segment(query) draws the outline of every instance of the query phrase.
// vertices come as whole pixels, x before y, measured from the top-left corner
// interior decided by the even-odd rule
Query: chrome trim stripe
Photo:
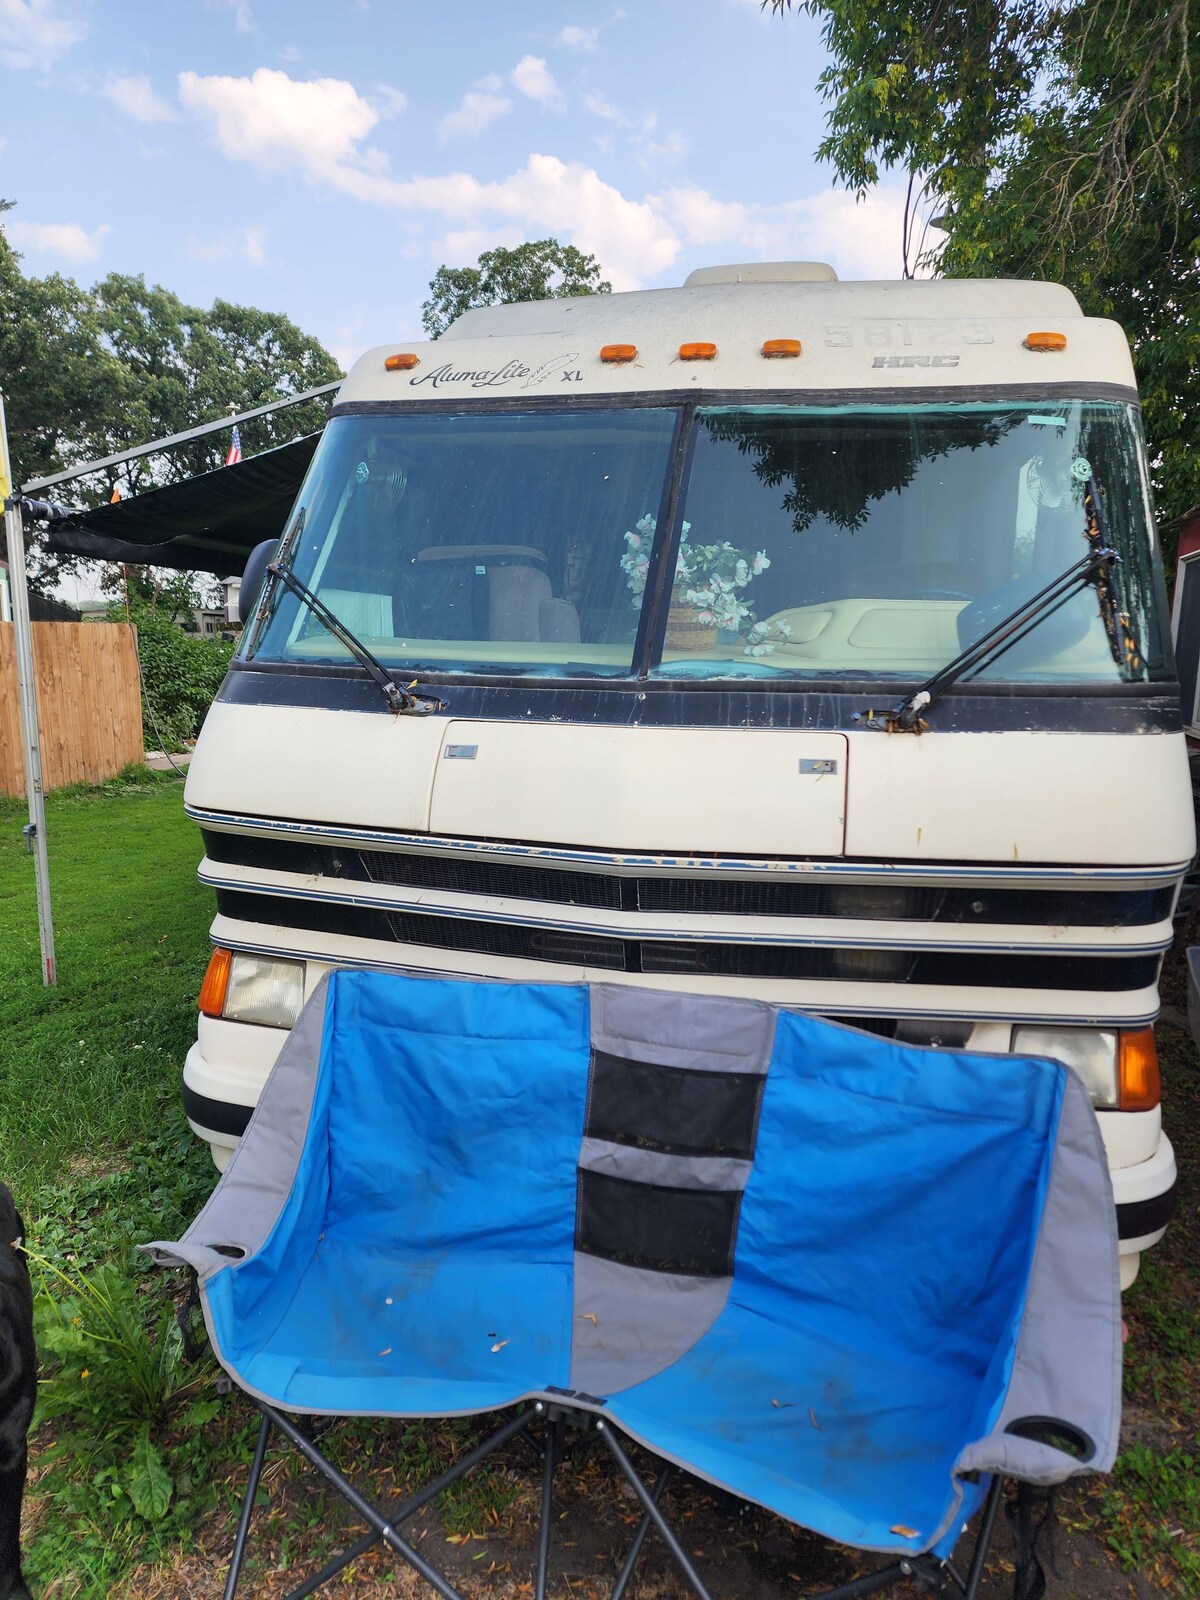
[[[1024,955],[1086,955],[1116,958],[1161,953],[1174,941],[1170,922],[1143,925],[1148,933],[1159,935],[1134,944],[1083,942],[1066,937],[1048,944],[1000,936],[989,939],[964,939],[959,924],[924,923],[917,919],[906,925],[905,937],[884,937],[839,932],[839,919],[775,917],[776,926],[758,932],[747,926],[766,920],[761,915],[730,920],[702,913],[676,913],[680,921],[695,917],[695,925],[685,927],[657,925],[650,914],[632,912],[596,913],[596,920],[576,920],[557,914],[568,908],[554,902],[520,901],[529,910],[516,912],[504,908],[514,902],[486,896],[467,898],[437,890],[414,890],[408,897],[391,886],[379,885],[379,894],[314,888],[310,878],[293,885],[276,878],[226,877],[212,870],[205,857],[198,870],[198,879],[208,887],[245,893],[367,908],[383,912],[400,910],[419,915],[451,916],[483,923],[648,941],[934,952],[965,952]],[[810,931],[796,931],[796,923],[819,923]],[[928,936],[935,929],[945,929],[947,937],[939,939]],[[265,869],[242,868],[247,873]],[[986,932],[986,924],[974,926]]]
[[[471,859],[490,857],[554,867],[593,869],[620,876],[693,874],[768,881],[808,878],[831,882],[903,882],[914,886],[952,884],[967,887],[1033,888],[1160,888],[1178,883],[1191,867],[1190,861],[1134,867],[1076,866],[1027,866],[1012,868],[991,864],[960,865],[868,862],[745,859],[616,853],[387,831],[222,813],[184,804],[186,815],[198,824],[226,832],[301,839],[313,843],[350,843],[388,850]]]
[[[857,1005],[838,996],[806,1006],[797,1001],[775,999],[771,1002],[819,1015],[956,1020],[1017,1025],[1030,1024],[1069,1025],[1103,1028],[1136,1028],[1152,1024],[1159,1015],[1157,990],[1142,990],[1141,994],[1153,994],[1153,1007],[1136,1012],[1090,1011],[1008,1011],[978,1006],[968,1011],[943,1004],[946,991],[940,991],[934,1003],[914,1007],[892,1002],[885,1005]],[[352,966],[416,976],[485,981],[512,981],[475,971],[400,962],[355,953],[353,958],[341,959],[333,953],[294,946],[276,946],[216,928],[216,923],[234,920],[218,916],[210,933],[210,942],[233,951],[316,963],[324,967]],[[527,981],[576,984],[587,979],[587,968],[561,968],[552,963],[511,962],[516,965],[538,969]],[[638,975],[594,970],[590,982],[621,982]],[[1055,991],[1072,1000],[1111,1000],[1111,995],[1087,991]],[[741,980],[779,988],[802,980]],[[646,987],[681,988],[661,981],[646,983]],[[898,995],[910,986],[895,984]],[[660,979],[670,975],[644,975]]]

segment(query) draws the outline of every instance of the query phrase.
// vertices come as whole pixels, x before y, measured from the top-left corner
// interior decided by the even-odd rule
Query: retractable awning
[[[51,552],[209,573],[222,577],[240,574],[250,551],[263,540],[280,535],[320,436],[314,433],[237,463],[114,503],[87,510],[50,525],[46,537]]]

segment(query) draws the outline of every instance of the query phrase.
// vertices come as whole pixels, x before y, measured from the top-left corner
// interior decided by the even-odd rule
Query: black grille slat
[[[405,853],[359,851],[364,874],[370,881],[399,887],[410,886],[485,896],[539,899],[603,909],[622,909],[621,879],[613,876],[533,868],[514,863],[473,861]]]
[[[683,975],[743,976],[787,980],[823,978],[845,981],[1042,989],[1126,991],[1154,984],[1160,956],[1155,952],[1132,955],[1052,954],[968,951],[886,951],[740,943],[621,939],[606,935],[419,913],[386,912],[366,907],[218,888],[218,911],[243,921],[342,933],[353,936],[565,965],[581,964],[606,970]]]
[[[391,886],[649,914],[855,918],[941,924],[1136,927],[1163,920],[1170,915],[1174,889],[1043,890],[1020,888],[907,888],[890,884],[834,885],[804,881],[770,881],[672,873],[667,876],[631,875],[551,867],[531,862],[460,858],[404,851],[368,851],[288,839],[265,839],[204,830],[205,849],[211,861]]]

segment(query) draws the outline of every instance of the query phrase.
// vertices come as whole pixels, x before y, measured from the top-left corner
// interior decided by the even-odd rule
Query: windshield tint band
[[[879,685],[739,689],[655,681],[603,685],[538,684],[454,679],[438,681],[453,716],[473,720],[551,720],[597,726],[720,727],[779,727],[827,731],[855,731],[863,728],[860,713],[889,691]],[[982,692],[954,688],[938,701],[938,730],[949,732],[1176,733],[1183,729],[1178,690],[1167,684],[1113,684],[1092,686],[1038,685],[1017,692],[997,686]],[[247,664],[234,660],[216,699],[227,704],[310,708],[392,716],[374,683],[353,669],[296,668],[288,664]],[[435,681],[422,679],[417,688],[428,690]]]
[[[1004,405],[1073,399],[1107,401],[1138,407],[1139,399],[1136,389],[1103,381],[975,386],[922,386],[918,392],[911,385],[874,388],[759,390],[685,389],[582,396],[571,401],[572,410],[604,409],[615,404],[632,407],[677,407],[684,404],[708,406],[801,405],[808,407],[914,406],[928,404]],[[487,399],[355,401],[340,402],[331,408],[330,417],[358,415],[440,414],[561,412],[563,402],[547,397],[521,399],[509,397]]]

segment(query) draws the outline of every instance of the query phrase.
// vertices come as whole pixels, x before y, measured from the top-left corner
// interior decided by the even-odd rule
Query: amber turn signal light
[[[408,370],[416,367],[419,363],[419,357],[413,353],[396,353],[385,358],[384,366],[387,371]]]
[[[801,341],[794,339],[772,339],[764,342],[761,349],[762,355],[767,358],[799,357],[802,351]]]
[[[222,947],[214,947],[199,994],[198,1008],[201,1013],[213,1017],[221,1017],[223,1011],[232,959],[232,952]]]
[[[714,343],[700,342],[683,343],[679,348],[678,355],[680,360],[713,360],[717,354],[717,347]]]
[[[628,344],[609,344],[601,347],[600,354],[601,361],[607,363],[627,363],[636,360],[638,352],[636,345]]]
[[[1118,1058],[1118,1105],[1121,1110],[1132,1111],[1153,1110],[1161,1101],[1161,1081],[1156,1047],[1152,1029],[1147,1027],[1139,1030],[1122,1030],[1119,1035]]]
[[[1067,342],[1066,336],[1059,332],[1045,331],[1028,332],[1023,342],[1026,349],[1033,351],[1059,351],[1065,349]]]

